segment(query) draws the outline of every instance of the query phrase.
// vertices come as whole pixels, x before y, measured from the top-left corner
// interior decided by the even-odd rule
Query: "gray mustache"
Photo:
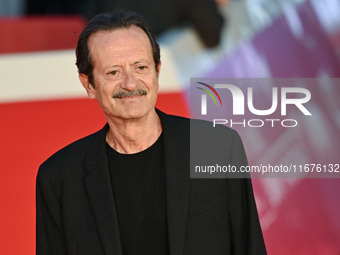
[[[130,91],[122,91],[114,94],[113,97],[114,98],[119,98],[130,97],[140,95],[142,96],[147,95],[147,91],[142,89],[136,89],[138,90]]]

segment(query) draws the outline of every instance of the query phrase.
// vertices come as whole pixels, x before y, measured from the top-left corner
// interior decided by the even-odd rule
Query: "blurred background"
[[[157,107],[165,112],[189,117],[189,94],[190,78],[216,77],[223,78],[340,78],[340,0],[199,0],[191,1],[149,0],[145,1],[81,0],[58,1],[54,0],[0,0],[0,114],[1,118],[0,139],[0,254],[9,255],[35,254],[35,178],[39,166],[48,156],[69,143],[101,128],[105,123],[105,119],[96,103],[88,99],[78,79],[74,51],[78,36],[88,19],[98,12],[108,11],[116,7],[125,7],[142,13],[149,22],[161,46],[162,68],[160,78],[160,91]],[[340,255],[340,178],[326,179],[291,178],[287,179],[253,179],[254,190],[268,254],[279,255]],[[274,164],[294,154],[310,163],[324,159],[325,163],[340,163],[340,99],[340,87],[324,85],[313,91],[313,110],[314,122],[306,123],[292,132],[276,131],[264,129],[239,130],[245,145],[250,164],[258,164],[263,160]],[[266,101],[269,95],[263,92],[257,96]]]

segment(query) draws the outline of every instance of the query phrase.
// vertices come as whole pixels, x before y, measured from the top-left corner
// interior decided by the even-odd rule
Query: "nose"
[[[130,71],[128,70],[124,72],[124,75],[121,83],[121,87],[126,90],[131,91],[135,90],[137,87],[137,80],[133,73]]]

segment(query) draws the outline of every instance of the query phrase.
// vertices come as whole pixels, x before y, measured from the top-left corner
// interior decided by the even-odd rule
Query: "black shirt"
[[[108,159],[114,196],[116,204],[118,221],[122,247],[123,255],[136,255],[140,254],[157,255],[169,254],[166,210],[164,157],[162,136],[149,148],[141,152],[134,154],[121,154],[112,149],[107,143],[107,149]]]

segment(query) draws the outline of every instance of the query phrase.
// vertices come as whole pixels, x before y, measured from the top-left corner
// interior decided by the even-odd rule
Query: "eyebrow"
[[[138,64],[142,62],[148,62],[144,59],[141,59],[136,61],[131,65],[135,65]],[[110,68],[119,67],[121,67],[121,65],[117,64],[110,66]]]
[[[144,61],[144,62],[148,62],[146,60],[142,59],[139,60],[134,62],[133,65],[138,64]]]

